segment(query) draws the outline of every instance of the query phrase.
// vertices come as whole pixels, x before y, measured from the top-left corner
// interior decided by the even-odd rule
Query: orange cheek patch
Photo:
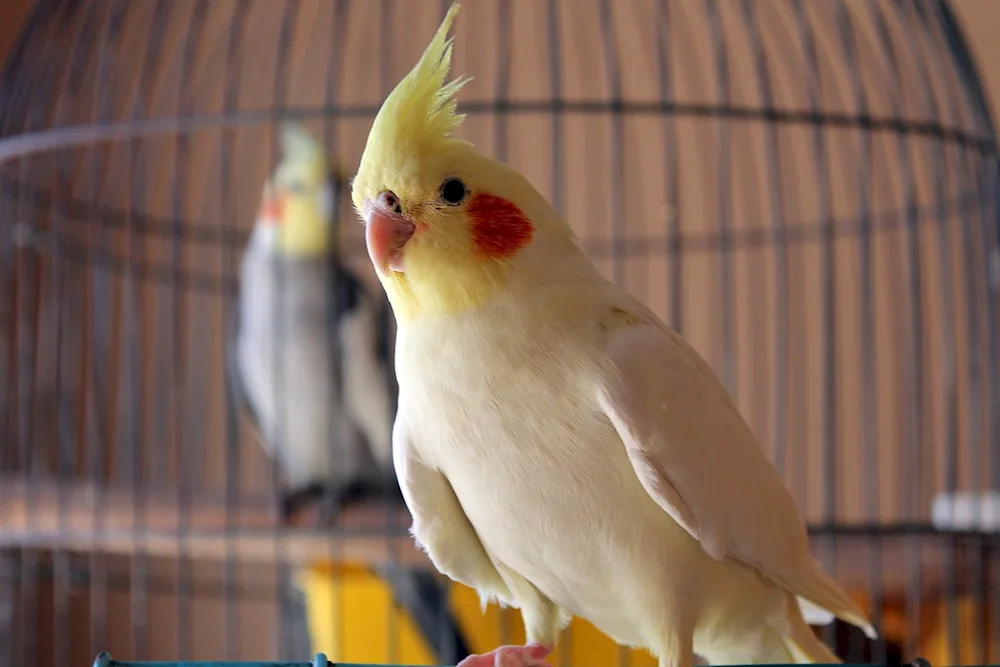
[[[270,220],[274,224],[282,224],[284,215],[284,198],[279,195],[266,196],[262,203],[260,212],[262,216]]]
[[[507,200],[489,194],[480,194],[474,196],[468,203],[467,211],[470,221],[473,240],[478,255],[489,258],[502,258],[512,256],[529,243],[533,234],[533,225],[519,208]]]

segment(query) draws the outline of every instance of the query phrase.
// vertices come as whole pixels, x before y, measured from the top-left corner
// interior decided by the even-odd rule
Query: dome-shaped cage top
[[[679,329],[720,373],[811,523],[828,527],[926,525],[937,494],[1000,487],[996,270],[999,209],[995,131],[971,57],[946,2],[746,2],[475,0],[457,17],[453,74],[474,77],[459,95],[463,137],[519,170],[566,215],[599,267]],[[49,0],[35,8],[3,75],[0,118],[0,471],[63,477],[126,491],[223,495],[238,464],[240,497],[266,496],[272,479],[245,431],[238,440],[222,379],[223,334],[238,261],[275,159],[277,122],[296,119],[321,138],[344,173],[354,170],[378,104],[416,60],[449,3],[432,1],[196,0],[91,3]],[[373,279],[349,202],[341,201],[343,246],[351,264]]]

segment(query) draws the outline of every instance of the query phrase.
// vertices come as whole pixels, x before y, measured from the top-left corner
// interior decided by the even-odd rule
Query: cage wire
[[[459,97],[464,137],[523,172],[566,216],[599,267],[680,330],[719,372],[797,500],[822,563],[865,609],[885,639],[874,643],[838,624],[818,630],[843,659],[893,663],[921,656],[951,664],[1000,662],[996,540],[1000,470],[996,294],[998,198],[995,131],[979,77],[957,22],[946,1],[469,0],[457,18],[453,73],[474,76]],[[344,173],[354,170],[378,104],[418,57],[449,3],[435,0],[159,0],[150,2],[39,0],[22,30],[0,83],[0,665],[81,665],[103,650],[129,660],[308,659],[319,650],[340,661],[418,661],[400,638],[405,622],[381,589],[351,599],[344,584],[326,611],[336,646],[317,646],[295,571],[311,561],[424,564],[406,535],[406,517],[384,510],[346,512],[339,525],[280,524],[273,511],[280,477],[224,384],[225,343],[240,259],[277,154],[276,126],[293,119],[315,134]],[[563,636],[556,665],[651,664],[647,656],[620,651],[576,621]],[[456,602],[470,646],[479,651],[519,638],[517,612],[480,612],[470,594]],[[339,202],[341,255],[381,298],[348,201]]]

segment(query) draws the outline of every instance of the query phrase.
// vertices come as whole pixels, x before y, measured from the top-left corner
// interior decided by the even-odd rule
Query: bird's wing
[[[360,279],[338,264],[333,272],[333,313],[339,332],[339,349],[337,357],[341,363],[342,395],[351,418],[363,435],[375,460],[383,470],[391,470],[391,435],[396,406],[397,388],[388,358],[388,327],[390,322],[376,300],[364,287]]]
[[[353,315],[363,310],[369,337],[363,341],[349,341],[353,344],[358,343],[358,351],[363,350],[366,356],[370,357],[380,376],[384,376],[395,392],[395,377],[392,369],[391,354],[391,344],[392,312],[383,291],[377,297],[366,289],[361,279],[350,268],[333,258],[330,271],[332,284],[331,295],[333,320],[339,322],[345,316]]]
[[[441,471],[427,465],[419,457],[411,440],[402,410],[393,427],[393,458],[403,499],[413,519],[411,533],[430,558],[437,570],[453,580],[475,589],[484,600],[495,599],[512,606],[515,602],[507,585],[497,570],[447,478]]]
[[[228,315],[228,324],[224,331],[224,352],[226,384],[230,399],[237,419],[241,411],[247,415],[258,434],[262,435],[258,414],[244,385],[240,367],[237,341],[239,336],[240,326],[240,311],[237,296],[230,299],[225,305]]]
[[[809,553],[806,527],[778,472],[768,460],[719,379],[710,366],[686,341],[642,308],[618,308],[607,323],[609,329],[606,352],[610,367],[597,389],[598,403],[621,437],[637,477],[651,498],[697,540],[709,556],[720,561],[728,557],[749,565],[783,588],[853,623],[871,628],[861,611],[819,567]]]
[[[769,463],[711,368],[680,336],[653,323],[638,322],[616,327],[609,335],[606,351],[613,370],[597,390],[600,404],[622,438],[636,473],[649,495],[696,539],[710,556],[718,560],[732,556],[762,570],[792,562],[808,549],[804,526],[776,470]]]

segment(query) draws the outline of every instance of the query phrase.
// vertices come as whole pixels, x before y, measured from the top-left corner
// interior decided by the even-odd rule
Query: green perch
[[[331,663],[324,653],[317,653],[311,662],[225,661],[155,661],[135,662],[114,660],[107,652],[99,654],[95,659],[92,667],[415,667],[417,666],[388,665],[372,665],[353,663]],[[872,667],[872,665],[861,663],[846,663],[839,665],[819,665],[816,667]],[[922,658],[918,658],[911,663],[909,667],[932,667],[930,663]],[[790,665],[757,665],[753,667],[793,667]],[[1000,667],[995,665],[981,667]]]

